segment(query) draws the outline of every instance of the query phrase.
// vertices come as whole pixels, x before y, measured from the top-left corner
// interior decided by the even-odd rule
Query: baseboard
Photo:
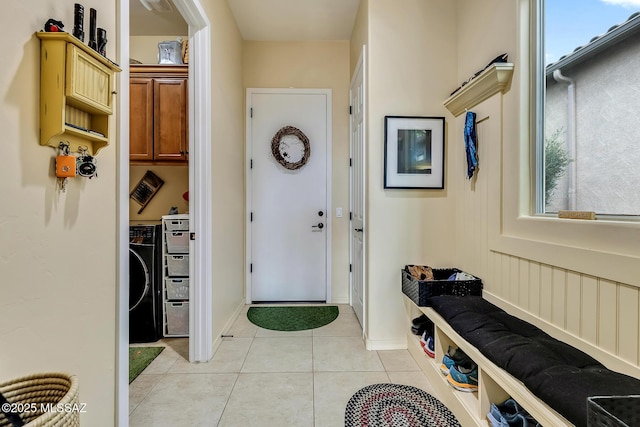
[[[345,298],[332,298],[330,304],[349,304],[349,298],[347,297]]]
[[[236,309],[233,314],[225,325],[222,329],[222,333],[214,337],[213,344],[213,353],[215,353],[221,344],[223,340],[223,335],[225,335],[227,331],[229,331],[237,319],[243,311],[246,305],[243,300]]]
[[[396,339],[384,340],[376,340],[370,339],[365,336],[365,345],[367,350],[400,350],[408,348],[407,343],[406,337]]]

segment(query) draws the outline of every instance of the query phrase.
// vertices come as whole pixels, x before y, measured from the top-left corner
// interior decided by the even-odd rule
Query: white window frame
[[[534,88],[535,109],[531,112],[534,114],[532,123],[538,124],[534,129],[535,133],[532,138],[536,143],[534,148],[535,162],[535,178],[533,196],[533,211],[537,216],[556,217],[555,212],[546,213],[545,200],[544,196],[545,190],[544,185],[545,179],[544,175],[545,161],[544,157],[545,147],[544,123],[546,119],[545,114],[545,67],[540,65],[545,63],[545,55],[543,38],[545,9],[544,4],[545,0],[531,0],[531,13],[535,14],[531,22],[532,33],[531,38],[535,38],[535,49],[531,52],[534,61],[532,65],[536,71],[532,72],[535,77]],[[640,222],[640,215],[621,215],[597,213],[598,218],[610,221],[633,222]]]
[[[537,178],[536,169],[537,125],[540,112],[537,85],[537,59],[541,49],[534,31],[539,22],[537,13],[543,11],[541,0],[518,0],[519,12],[518,29],[519,35],[515,84],[508,96],[517,97],[519,126],[517,130],[519,142],[517,157],[503,148],[503,170],[513,171],[512,162],[517,162],[517,177],[510,177],[508,184],[502,183],[501,197],[496,201],[500,206],[500,214],[490,218],[489,246],[491,250],[618,282],[640,286],[640,221],[622,221],[605,218],[593,221],[562,219],[549,215],[537,215],[535,210]],[[513,186],[514,179],[518,179],[519,185]],[[513,118],[504,116],[505,120]]]

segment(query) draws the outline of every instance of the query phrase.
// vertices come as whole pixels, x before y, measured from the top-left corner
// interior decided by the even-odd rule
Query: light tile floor
[[[167,347],[130,386],[130,423],[131,427],[152,426],[211,426],[238,427],[257,426],[298,427],[315,426],[338,427],[344,425],[344,411],[349,398],[358,390],[370,384],[389,382],[411,385],[434,394],[432,387],[407,350],[367,351],[361,337],[362,331],[353,311],[349,305],[339,305],[340,313],[338,318],[327,326],[313,330],[293,332],[281,332],[266,330],[253,325],[246,317],[247,305],[228,333],[234,338],[225,338],[209,363],[190,364],[187,360],[188,344],[187,339],[166,339],[158,343]]]

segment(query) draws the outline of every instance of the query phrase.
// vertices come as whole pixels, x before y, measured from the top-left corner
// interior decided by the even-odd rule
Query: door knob
[[[323,211],[319,211],[318,214],[318,216],[322,217],[324,215]]]
[[[324,228],[324,224],[322,223],[318,223],[317,225],[313,225],[312,228],[324,229],[322,228]]]

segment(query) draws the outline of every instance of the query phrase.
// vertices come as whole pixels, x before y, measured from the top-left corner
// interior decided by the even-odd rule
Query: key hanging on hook
[[[75,156],[71,155],[68,142],[61,141],[59,145],[59,155],[56,156],[56,162],[55,166],[56,172],[56,177],[58,178],[60,186],[62,192],[66,192],[66,187],[69,178],[72,178],[76,176],[76,160]]]

